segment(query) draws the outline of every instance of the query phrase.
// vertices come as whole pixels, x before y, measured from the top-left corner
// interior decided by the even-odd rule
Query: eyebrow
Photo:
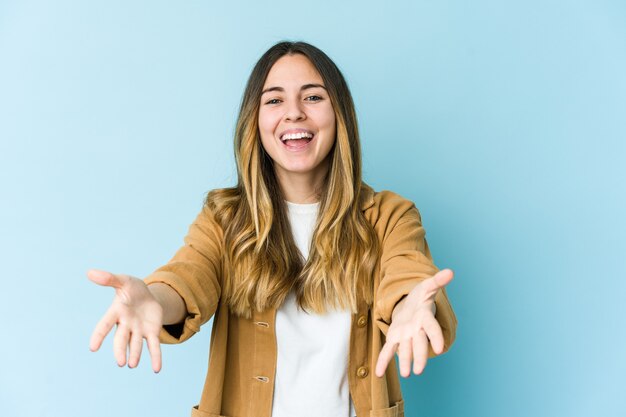
[[[311,83],[303,85],[300,89],[300,91],[302,91],[308,89],[320,87],[326,90],[326,87],[320,84],[312,83]],[[262,95],[268,92],[275,91],[279,91],[283,92],[285,91],[283,87],[277,86],[273,86],[275,87],[270,87],[262,91]]]

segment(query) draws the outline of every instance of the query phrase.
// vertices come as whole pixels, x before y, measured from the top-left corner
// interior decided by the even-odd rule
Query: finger
[[[103,341],[115,324],[116,320],[112,312],[109,310],[98,323],[95,328],[91,336],[90,341],[90,350],[95,352],[100,348]]]
[[[379,377],[383,376],[389,363],[393,358],[398,344],[396,343],[386,342],[380,352],[375,369],[375,374]]]
[[[408,339],[401,342],[398,349],[398,355],[399,359],[400,371],[401,375],[406,378],[410,376],[411,368],[411,361],[413,355],[411,345],[412,347],[412,339]]]
[[[431,344],[434,352],[439,355],[443,350],[444,344],[444,340],[442,330],[439,324],[435,318],[431,316],[427,316],[422,320],[422,325]]]
[[[454,276],[454,271],[448,268],[441,270],[433,276],[433,280],[435,281],[439,288],[441,288],[449,284],[452,280]]]
[[[130,330],[126,325],[122,323],[118,323],[114,339],[114,355],[116,359],[118,366],[123,367],[126,363],[126,356],[129,340],[130,334]]]
[[[446,286],[453,279],[454,273],[451,269],[443,269],[431,277],[421,282],[422,289],[427,296],[429,296],[435,293],[440,289]]]
[[[147,343],[148,347],[151,357],[153,370],[157,373],[161,370],[162,364],[162,359],[161,355],[160,342],[158,336],[147,336]]]
[[[414,374],[418,375],[422,372],[425,367],[427,361],[428,355],[428,340],[424,331],[421,328],[413,339],[413,370]]]
[[[106,271],[94,269],[90,269],[87,273],[88,278],[93,282],[99,285],[104,286],[108,286],[116,288],[121,288],[128,279],[128,276],[122,274],[118,275]]]
[[[130,341],[129,357],[128,364],[129,368],[134,368],[138,366],[142,350],[143,338],[139,332],[131,332]]]

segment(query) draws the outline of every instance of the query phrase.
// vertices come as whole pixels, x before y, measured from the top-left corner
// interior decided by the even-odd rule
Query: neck
[[[299,173],[276,171],[277,178],[284,196],[284,199],[290,202],[300,204],[305,204],[314,203],[320,201],[322,185],[328,169],[324,170],[316,170],[316,172],[303,173]]]

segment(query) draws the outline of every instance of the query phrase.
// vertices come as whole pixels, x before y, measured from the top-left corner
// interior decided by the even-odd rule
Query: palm
[[[159,304],[154,300],[144,284],[134,278],[127,285],[128,288],[116,289],[116,294],[113,303],[120,313],[120,317],[126,317],[131,328],[137,328],[140,326],[146,330],[159,330],[162,324],[162,310]]]
[[[114,339],[114,354],[119,366],[125,366],[128,352],[128,366],[132,368],[138,365],[144,338],[146,339],[152,359],[153,371],[158,372],[161,367],[161,354],[158,336],[163,322],[163,312],[161,306],[148,289],[142,280],[126,275],[117,275],[104,271],[90,270],[87,275],[96,284],[115,288],[115,295],[111,305],[94,330],[90,342],[90,348],[93,352],[98,350],[106,336],[115,325],[117,326]]]
[[[442,330],[433,314],[433,307],[436,294],[452,280],[454,273],[449,269],[445,269],[416,285],[403,301],[402,306],[394,310],[391,323],[387,331],[386,341],[379,355],[376,367],[376,373],[379,377],[383,375],[396,350],[399,358],[401,376],[407,377],[410,375],[411,361],[413,361],[413,372],[418,375],[424,370],[428,356],[429,341],[434,352],[438,354],[442,352],[444,345]]]

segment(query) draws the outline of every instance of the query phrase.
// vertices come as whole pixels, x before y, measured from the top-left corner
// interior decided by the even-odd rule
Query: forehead
[[[301,54],[286,55],[277,60],[271,68],[265,81],[264,87],[271,86],[286,86],[292,84],[299,86],[301,84],[316,82],[316,83],[323,84],[322,78],[316,69],[307,57]]]

